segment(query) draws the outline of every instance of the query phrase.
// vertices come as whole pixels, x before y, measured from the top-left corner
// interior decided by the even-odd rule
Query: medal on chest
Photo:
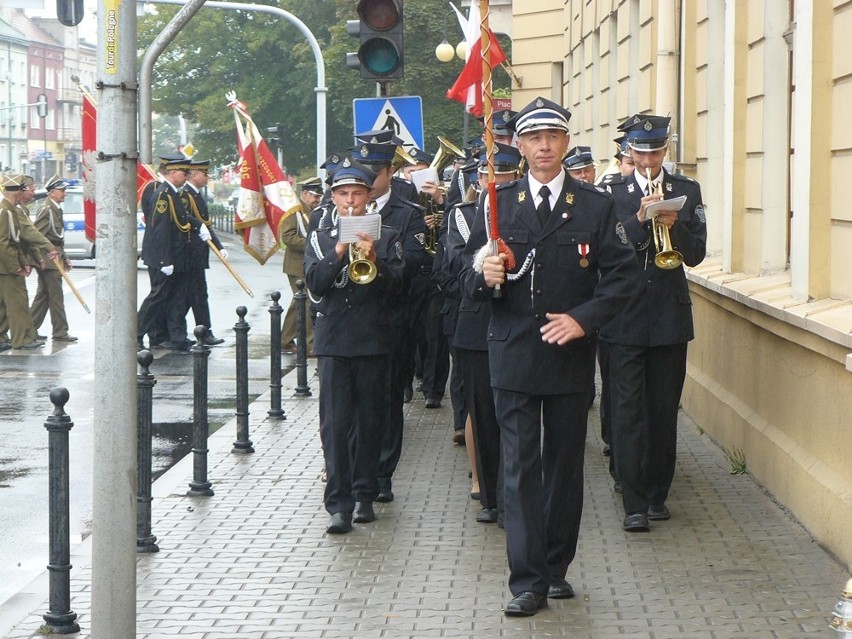
[[[582,243],[578,245],[578,253],[580,254],[579,265],[582,268],[588,268],[590,264],[588,257],[589,249],[589,243]]]

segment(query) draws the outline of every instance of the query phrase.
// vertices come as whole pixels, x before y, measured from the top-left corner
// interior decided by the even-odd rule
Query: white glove
[[[164,266],[160,269],[163,274],[167,276],[171,276],[173,274],[174,270],[174,266],[172,265],[167,265],[169,266]]]
[[[209,230],[205,224],[202,224],[199,229],[198,233],[200,238],[204,243],[211,239],[211,234]]]
[[[224,248],[223,248],[219,251],[223,259],[227,260],[228,258],[228,253],[226,249]]]

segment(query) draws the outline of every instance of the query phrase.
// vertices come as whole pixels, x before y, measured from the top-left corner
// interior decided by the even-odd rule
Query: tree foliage
[[[182,115],[194,124],[196,132],[191,140],[201,155],[219,165],[236,161],[235,127],[232,113],[224,95],[232,89],[246,105],[262,132],[280,122],[284,128],[284,160],[291,174],[313,173],[316,151],[316,102],[317,70],[310,44],[295,26],[273,14],[201,8],[161,55],[154,67],[153,108],[158,115]],[[435,59],[434,49],[444,38],[444,18],[450,9],[446,0],[408,0],[404,7],[404,79],[388,84],[388,95],[418,95],[422,97],[426,148],[433,153],[437,149],[436,135],[443,135],[462,147],[463,143],[463,107],[447,99],[445,94],[463,68],[461,59],[444,64]],[[324,58],[327,93],[327,150],[345,150],[353,144],[353,98],[376,97],[376,83],[360,79],[358,72],[345,66],[346,52],[357,50],[358,40],[346,34],[346,20],[357,19],[354,0],[280,0],[277,5],[300,19],[316,37]],[[179,7],[158,4],[155,14],[147,15],[139,20],[140,56],[174,16]],[[448,39],[453,45],[463,37],[453,14],[446,21]],[[179,133],[173,130],[174,139],[155,139],[155,148],[176,148]],[[510,87],[508,76],[501,69],[495,70],[494,87]],[[471,118],[471,135],[479,129]]]

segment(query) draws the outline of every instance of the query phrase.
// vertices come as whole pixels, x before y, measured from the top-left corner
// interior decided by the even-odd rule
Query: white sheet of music
[[[442,183],[439,180],[436,168],[432,167],[427,167],[427,168],[411,172],[409,176],[417,189],[418,193],[422,192],[422,187],[427,181],[431,181],[438,186]]]
[[[360,216],[354,216],[350,217],[341,215],[338,219],[339,225],[339,232],[338,241],[342,243],[358,242],[360,238],[357,235],[358,232],[365,233],[375,240],[381,239],[381,215],[377,213]]]
[[[647,220],[656,217],[658,211],[679,211],[685,203],[688,197],[684,195],[669,199],[661,200],[648,205],[645,211]]]

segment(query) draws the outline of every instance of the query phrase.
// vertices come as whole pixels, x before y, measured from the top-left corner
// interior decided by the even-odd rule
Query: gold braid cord
[[[493,131],[492,79],[491,58],[491,43],[489,23],[489,0],[480,0],[480,37],[482,61],[482,77],[483,109],[485,133],[485,142],[488,170],[488,182],[492,184],[495,180],[494,162],[495,146]]]

